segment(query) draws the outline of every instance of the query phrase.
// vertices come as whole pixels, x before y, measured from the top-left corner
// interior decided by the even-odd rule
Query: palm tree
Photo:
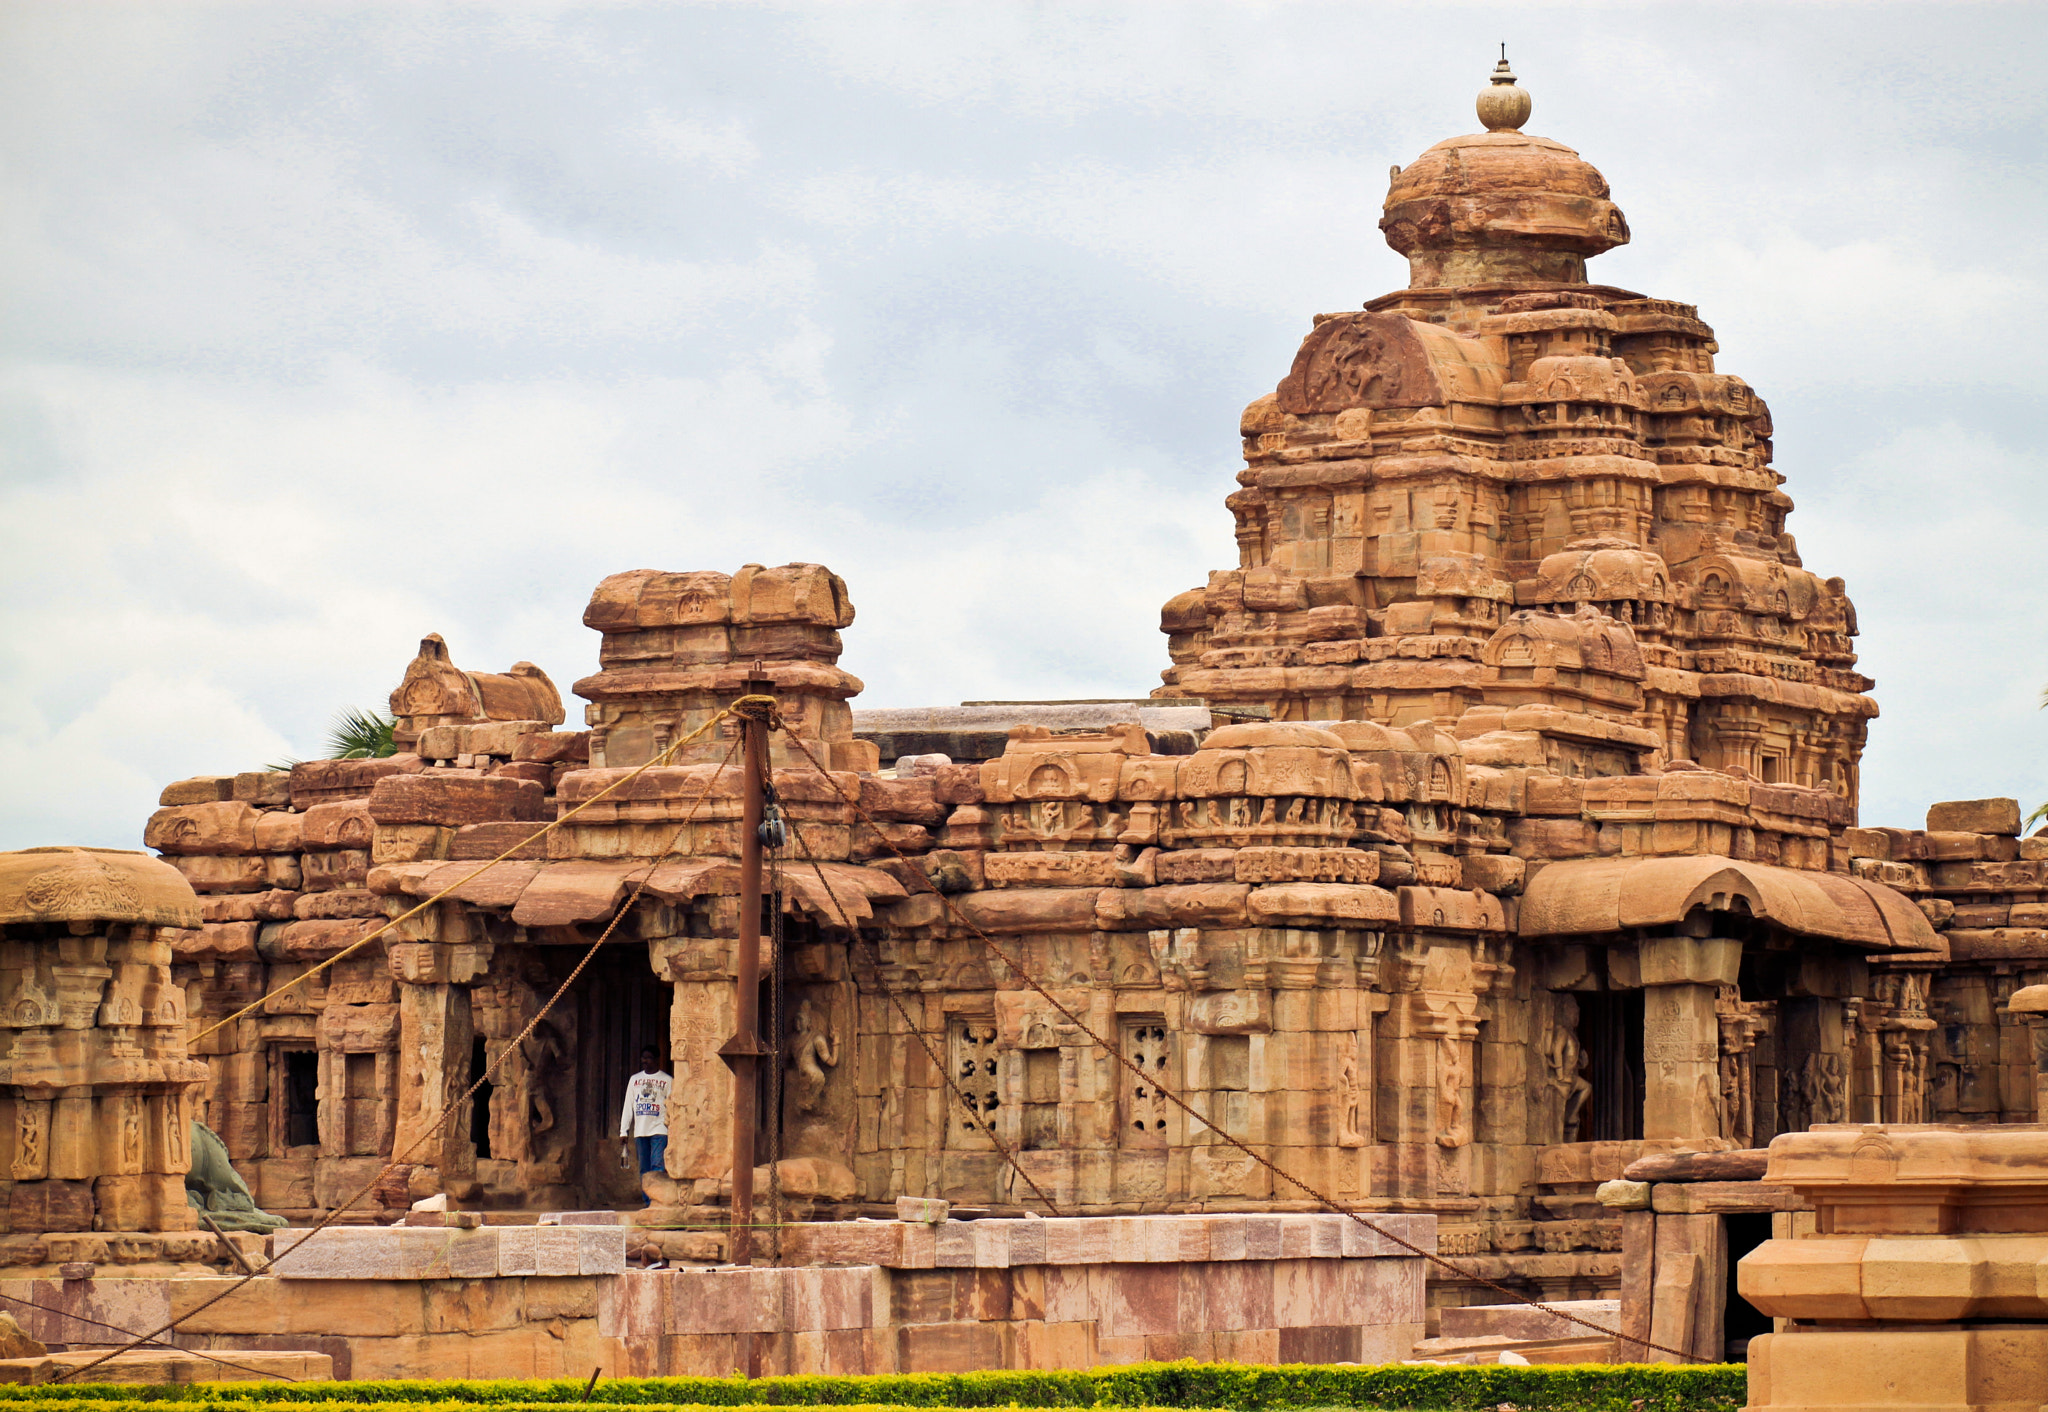
[[[395,719],[376,711],[350,707],[339,714],[330,729],[323,758],[341,760],[385,758],[397,753],[394,739]],[[300,761],[288,759],[268,766],[272,771],[287,771]]]

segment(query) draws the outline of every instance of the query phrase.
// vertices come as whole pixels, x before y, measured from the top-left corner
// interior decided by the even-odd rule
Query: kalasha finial
[[[1519,130],[1532,113],[1533,100],[1525,90],[1519,87],[1506,59],[1504,42],[1501,47],[1501,58],[1492,73],[1490,85],[1479,94],[1476,105],[1478,116],[1488,132]]]

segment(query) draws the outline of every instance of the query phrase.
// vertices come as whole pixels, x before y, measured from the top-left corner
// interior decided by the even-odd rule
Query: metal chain
[[[1366,1229],[1460,1279],[1475,1283],[1550,1315],[1616,1340],[1693,1361],[1710,1361],[1700,1355],[1625,1334],[1529,1296],[1476,1271],[1465,1268],[1398,1235],[1327,1196],[1227,1132],[1144,1071],[1033,978],[1024,965],[958,909],[951,899],[933,884],[932,892],[953,921],[973,934],[1025,984],[1100,1049],[1215,1136],[1333,1213],[1343,1215]],[[849,796],[799,735],[788,731],[788,737],[859,816],[874,828],[874,821],[855,795]],[[899,859],[915,866],[915,860],[894,845],[878,827],[875,834]]]
[[[944,1081],[970,1120],[986,1134],[1007,1165],[1026,1183],[1054,1217],[1060,1214],[1056,1203],[1033,1178],[956,1081],[949,1063],[942,1058],[922,1025],[914,1019],[897,992],[889,987],[883,975],[883,964],[873,940],[852,924],[798,827],[792,821],[790,829],[792,839],[817,876],[820,888],[839,916],[842,927],[857,945],[864,947],[876,987],[890,1002],[908,1030],[925,1052],[933,1071]]]
[[[780,847],[765,850],[769,885],[771,960],[769,1007],[769,1034],[766,1039],[768,1072],[768,1100],[769,1190],[774,1264],[782,1264],[783,1191],[780,1171],[784,1073],[783,1055],[786,939]],[[772,784],[766,792],[773,799]]]

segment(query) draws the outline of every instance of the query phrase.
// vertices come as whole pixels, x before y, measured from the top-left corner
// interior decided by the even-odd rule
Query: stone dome
[[[201,925],[200,901],[183,875],[169,864],[143,852],[82,847],[48,847],[0,853],[0,923],[120,922],[190,929]]]
[[[1394,169],[1380,225],[1389,245],[1411,261],[1411,288],[1499,285],[1541,286],[1585,282],[1585,258],[1628,242],[1628,226],[1600,172],[1563,144],[1504,125],[1527,118],[1527,102],[1504,103],[1498,90],[1480,95],[1480,117],[1496,130],[1447,139],[1434,145],[1408,167]]]

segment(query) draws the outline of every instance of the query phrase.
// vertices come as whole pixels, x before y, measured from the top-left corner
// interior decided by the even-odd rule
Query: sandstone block
[[[310,850],[352,849],[367,850],[375,837],[376,824],[370,815],[366,799],[350,799],[314,805],[301,815],[301,840],[303,848]]]
[[[552,765],[568,763],[587,764],[590,752],[590,735],[589,731],[559,732],[550,730],[522,733],[514,740],[511,758],[516,762],[531,762]]]
[[[452,828],[430,824],[386,824],[379,827],[371,849],[372,866],[446,859],[449,855],[455,832]]]
[[[369,798],[369,812],[379,825],[421,824],[450,827],[508,820],[539,821],[545,817],[546,802],[544,789],[532,781],[457,775],[391,774],[378,781]]]
[[[300,886],[306,891],[313,892],[364,888],[371,865],[371,856],[366,850],[338,849],[333,851],[303,853],[299,858]]]
[[[1056,932],[1087,932],[1095,929],[1096,892],[1088,889],[1002,889],[967,894],[956,900],[961,913],[986,931],[1005,933],[1045,931]],[[914,903],[924,899],[913,898],[908,901]]]
[[[378,781],[389,776],[419,772],[425,764],[416,754],[402,754],[380,759],[309,761],[294,765],[292,772],[292,805],[303,812],[320,803],[351,799],[367,799]]]
[[[2021,811],[2017,800],[2008,798],[1942,802],[1930,806],[1927,817],[1927,832],[1956,832],[2017,837],[2021,826]]]
[[[171,944],[175,955],[182,957],[212,956],[224,960],[252,961],[257,959],[257,943],[258,922],[210,923],[196,930],[175,933]]]
[[[234,778],[232,799],[264,809],[280,809],[290,805],[290,771],[257,771],[238,774]]]
[[[15,1181],[9,1196],[9,1225],[13,1232],[90,1231],[95,1213],[91,1182],[74,1180]]]
[[[165,858],[183,874],[196,893],[262,892],[270,890],[272,885],[266,861],[262,856],[175,855]]]
[[[447,857],[457,861],[495,859],[511,850],[509,857],[520,860],[538,860],[547,858],[546,838],[534,839],[539,823],[501,822],[467,825],[455,830],[448,846]]]
[[[1323,919],[1348,922],[1391,922],[1399,920],[1399,907],[1395,894],[1381,887],[1325,883],[1275,884],[1253,889],[1248,900],[1249,914],[1256,924],[1284,924],[1291,919]]]
[[[258,815],[252,830],[253,848],[263,853],[296,853],[302,848],[302,815],[282,810],[269,810]]]
[[[1379,875],[1380,861],[1377,853],[1349,848],[1292,848],[1250,847],[1236,851],[1233,868],[1234,879],[1242,883],[1297,882],[1327,882],[1353,884],[1372,884]]]
[[[166,807],[222,802],[234,799],[235,775],[202,775],[175,782],[164,787],[160,795],[159,804]]]
[[[258,812],[245,802],[219,802],[163,808],[154,813],[145,826],[143,844],[166,854],[193,855],[243,854],[255,851],[254,828]]]
[[[1597,833],[1594,825],[1581,819],[1543,818],[1524,818],[1510,821],[1506,827],[1514,856],[1526,859],[1554,859],[1588,856],[1597,850]],[[1533,778],[1530,787],[1532,796],[1535,788]]]
[[[291,917],[298,893],[274,890],[258,894],[230,894],[210,896],[201,900],[202,921],[209,923],[256,920],[279,920]]]
[[[1246,900],[1252,889],[1243,884],[1221,883],[1104,890],[1096,895],[1095,924],[1105,931],[1170,927],[1241,927],[1247,922]],[[988,861],[992,866],[998,855],[991,855]]]
[[[1511,856],[1495,854],[1473,854],[1460,857],[1461,871],[1459,885],[1466,889],[1505,895],[1519,894],[1524,882],[1527,865],[1525,860]]]
[[[1155,861],[1155,877],[1160,884],[1225,883],[1237,881],[1236,868],[1237,849],[1185,849],[1161,852]]]

